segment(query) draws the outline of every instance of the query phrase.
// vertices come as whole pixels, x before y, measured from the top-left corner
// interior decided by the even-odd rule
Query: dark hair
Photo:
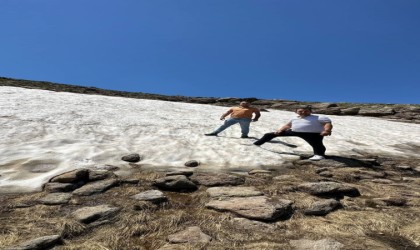
[[[302,105],[297,107],[296,106],[296,110],[301,109],[312,111],[312,106],[310,105]]]

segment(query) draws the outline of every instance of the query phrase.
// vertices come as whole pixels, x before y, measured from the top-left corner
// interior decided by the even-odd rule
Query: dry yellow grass
[[[245,185],[254,186],[265,194],[272,197],[292,200],[296,210],[292,217],[286,220],[271,223],[273,230],[259,231],[252,228],[240,228],[231,220],[236,216],[229,213],[222,213],[207,209],[203,206],[209,200],[204,187],[193,193],[164,192],[169,197],[169,202],[158,206],[133,200],[129,197],[142,191],[152,189],[151,184],[154,179],[164,176],[160,173],[138,172],[129,177],[140,179],[139,184],[124,184],[97,196],[74,198],[69,205],[57,206],[33,205],[28,207],[16,208],[17,204],[32,203],[46,194],[42,193],[2,197],[0,221],[0,246],[15,245],[25,240],[47,235],[62,234],[66,244],[60,248],[68,250],[83,249],[108,249],[112,250],[123,249],[158,249],[167,244],[167,236],[193,226],[199,226],[202,231],[214,238],[210,244],[181,244],[179,249],[291,249],[288,241],[305,238],[315,240],[330,237],[346,245],[345,249],[398,249],[399,245],[407,249],[413,249],[420,244],[420,225],[419,221],[420,207],[412,204],[419,204],[418,187],[412,187],[409,191],[402,186],[363,182],[353,183],[362,193],[361,197],[342,200],[345,209],[340,209],[323,217],[304,216],[302,210],[310,206],[313,202],[321,199],[296,190],[296,186],[303,181],[313,181],[318,178],[312,169],[305,165],[305,172],[298,168],[290,171],[296,178],[284,181],[273,181],[271,177],[264,176],[248,178]],[[109,204],[123,208],[121,212],[113,219],[107,223],[94,227],[82,224],[71,218],[70,213],[83,206],[99,205],[100,204]],[[398,197],[401,193],[412,195],[410,206],[398,207],[369,206],[368,200],[376,197],[393,196]]]

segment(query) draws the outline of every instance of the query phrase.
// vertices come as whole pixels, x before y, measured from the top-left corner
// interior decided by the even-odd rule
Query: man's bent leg
[[[213,134],[217,134],[221,132],[231,126],[239,122],[237,119],[230,118],[230,119],[225,120],[223,125],[221,126],[213,132],[211,133]]]
[[[280,134],[270,133],[265,133],[263,137],[253,143],[254,145],[258,145],[258,146],[263,144],[271,140],[276,137],[281,136]]]

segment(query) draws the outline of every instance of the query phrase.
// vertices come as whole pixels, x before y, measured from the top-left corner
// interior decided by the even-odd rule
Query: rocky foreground
[[[108,165],[97,166],[93,168],[76,170],[54,177],[45,185],[41,193],[0,195],[0,246],[4,249],[208,249],[414,249],[420,248],[420,166],[417,159],[402,159],[368,155],[363,158],[352,156],[331,156],[325,160],[314,162],[305,158],[266,170],[253,170],[247,173],[236,173],[207,172],[198,162],[193,160],[185,163],[185,167],[174,172],[156,172],[142,170],[141,157],[138,153],[121,157],[134,170],[130,177],[119,177],[113,173],[119,168]]]

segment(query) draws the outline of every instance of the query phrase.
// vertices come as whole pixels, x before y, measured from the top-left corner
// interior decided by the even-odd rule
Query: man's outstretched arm
[[[224,120],[226,116],[227,116],[233,112],[233,109],[230,109],[220,117],[220,120]]]
[[[283,132],[284,131],[291,129],[292,125],[291,122],[288,122],[288,123],[279,128],[275,133],[275,134],[279,134]]]

